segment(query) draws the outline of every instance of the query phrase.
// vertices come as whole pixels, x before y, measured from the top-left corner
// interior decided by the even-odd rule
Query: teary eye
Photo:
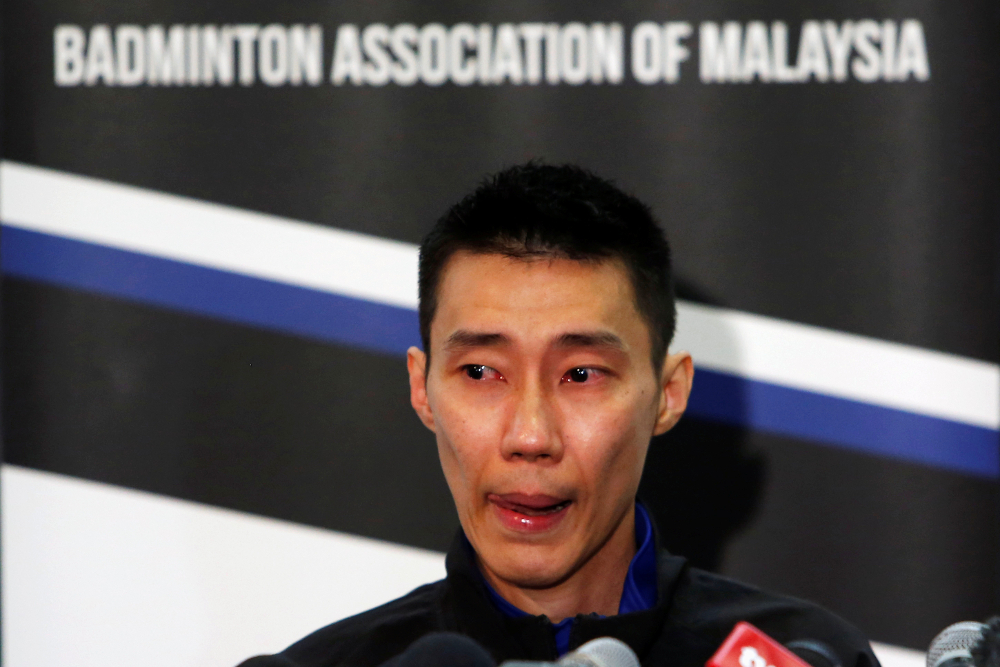
[[[577,367],[570,370],[563,376],[562,381],[567,382],[582,383],[590,379],[596,375],[596,371],[593,369],[581,367]]]
[[[502,375],[497,371],[489,366],[474,364],[464,365],[463,369],[468,377],[474,380],[502,379]]]

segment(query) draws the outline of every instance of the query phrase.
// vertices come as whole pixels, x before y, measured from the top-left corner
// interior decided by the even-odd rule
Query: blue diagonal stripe
[[[0,242],[0,269],[5,274],[47,282],[230,321],[393,354],[403,354],[409,346],[420,344],[416,311],[204,267],[111,248],[4,225]]]
[[[995,430],[847,399],[751,380],[720,372],[697,370],[687,413],[695,416],[898,459],[910,461],[989,478],[1000,478],[1000,434]]]
[[[6,274],[321,340],[397,355],[420,343],[416,311],[238,274],[5,226],[0,237],[0,269]],[[697,374],[689,408],[690,415],[988,478],[1000,478],[1000,434],[995,430],[748,379],[725,373],[701,370]]]

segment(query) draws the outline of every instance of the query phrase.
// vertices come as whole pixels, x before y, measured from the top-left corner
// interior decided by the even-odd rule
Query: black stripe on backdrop
[[[997,231],[1000,90],[995,3],[865,2],[849,1],[809,3],[775,0],[751,8],[740,2],[393,2],[197,3],[190,0],[165,0],[124,9],[114,2],[7,2],[2,36],[5,70],[3,140],[6,158],[416,243],[436,216],[489,170],[534,157],[577,162],[616,179],[652,204],[673,237],[679,274],[733,308],[994,361],[1000,360]],[[619,85],[333,86],[328,79],[337,25],[412,22],[620,21],[627,31],[639,21],[710,21],[784,20],[796,41],[801,21],[867,18],[923,21],[931,72],[929,81],[785,84],[701,84],[695,49],[677,84],[640,85],[628,75]],[[324,79],[319,86],[150,87],[54,86],[52,29],[58,24],[220,24],[321,23],[324,28]]]
[[[431,436],[411,412],[403,359],[370,354],[9,278],[3,280],[4,438],[8,462],[410,545],[444,550],[457,523]],[[658,519],[667,546],[703,565],[779,591],[813,599],[852,619],[875,639],[922,648],[938,629],[960,617],[984,618],[997,601],[998,485],[993,482],[690,419],[652,446],[641,493]]]
[[[488,170],[532,157],[579,162],[618,180],[654,205],[674,241],[679,275],[692,291],[743,310],[995,361],[999,359],[997,197],[1000,93],[996,3],[800,2],[777,0],[751,8],[739,2],[289,2],[164,0],[125,7],[106,1],[5,2],[1,40],[4,68],[2,144],[10,159],[415,243],[436,216]],[[408,408],[403,361],[12,279],[3,280],[3,434],[10,462],[417,546],[443,549],[456,522],[432,441]],[[920,19],[926,30],[930,81],[787,85],[701,84],[695,54],[676,85],[532,86],[294,87],[55,87],[53,80],[53,28],[58,24],[323,23],[327,66],[338,24],[569,21],[715,21],[784,20],[793,30],[804,19],[860,19]],[[728,427],[687,421],[652,450],[642,492],[659,518],[668,545],[700,562],[780,591],[814,598],[854,620],[876,639],[922,648],[939,628],[959,618],[987,616],[1000,598],[998,488],[993,482]]]

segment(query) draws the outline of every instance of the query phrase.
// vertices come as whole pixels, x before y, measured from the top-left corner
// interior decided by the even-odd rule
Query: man
[[[781,642],[810,638],[830,645],[844,667],[878,665],[865,638],[844,621],[809,603],[777,596],[689,567],[684,558],[656,550],[656,530],[636,495],[650,438],[672,428],[683,414],[693,381],[692,359],[686,352],[668,352],[675,321],[669,247],[647,206],[603,180],[576,167],[529,164],[500,171],[445,214],[422,243],[420,254],[420,320],[423,349],[409,348],[407,360],[412,404],[422,422],[435,433],[441,462],[462,526],[447,557],[447,578],[383,606],[326,627],[286,649],[280,656],[301,667],[378,665],[401,653],[418,638],[436,631],[456,631],[477,640],[496,659],[552,660],[592,638],[612,635],[630,644],[645,666],[701,667],[739,620],[749,620]]]

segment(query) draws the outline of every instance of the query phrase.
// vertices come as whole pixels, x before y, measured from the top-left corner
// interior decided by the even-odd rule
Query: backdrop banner
[[[4,655],[9,665],[81,663],[82,646],[102,664],[221,664],[282,646],[311,630],[440,575],[440,557],[458,524],[432,440],[409,407],[404,350],[418,343],[415,246],[442,212],[493,170],[531,159],[583,165],[649,202],[673,244],[680,302],[676,349],[691,350],[697,369],[690,411],[674,431],[653,440],[640,495],[658,521],[664,545],[705,568],[828,606],[880,642],[921,649],[948,623],[1000,613],[1000,187],[1000,83],[996,3],[735,1],[343,2],[10,0],[4,4],[0,263],[2,287]]]

